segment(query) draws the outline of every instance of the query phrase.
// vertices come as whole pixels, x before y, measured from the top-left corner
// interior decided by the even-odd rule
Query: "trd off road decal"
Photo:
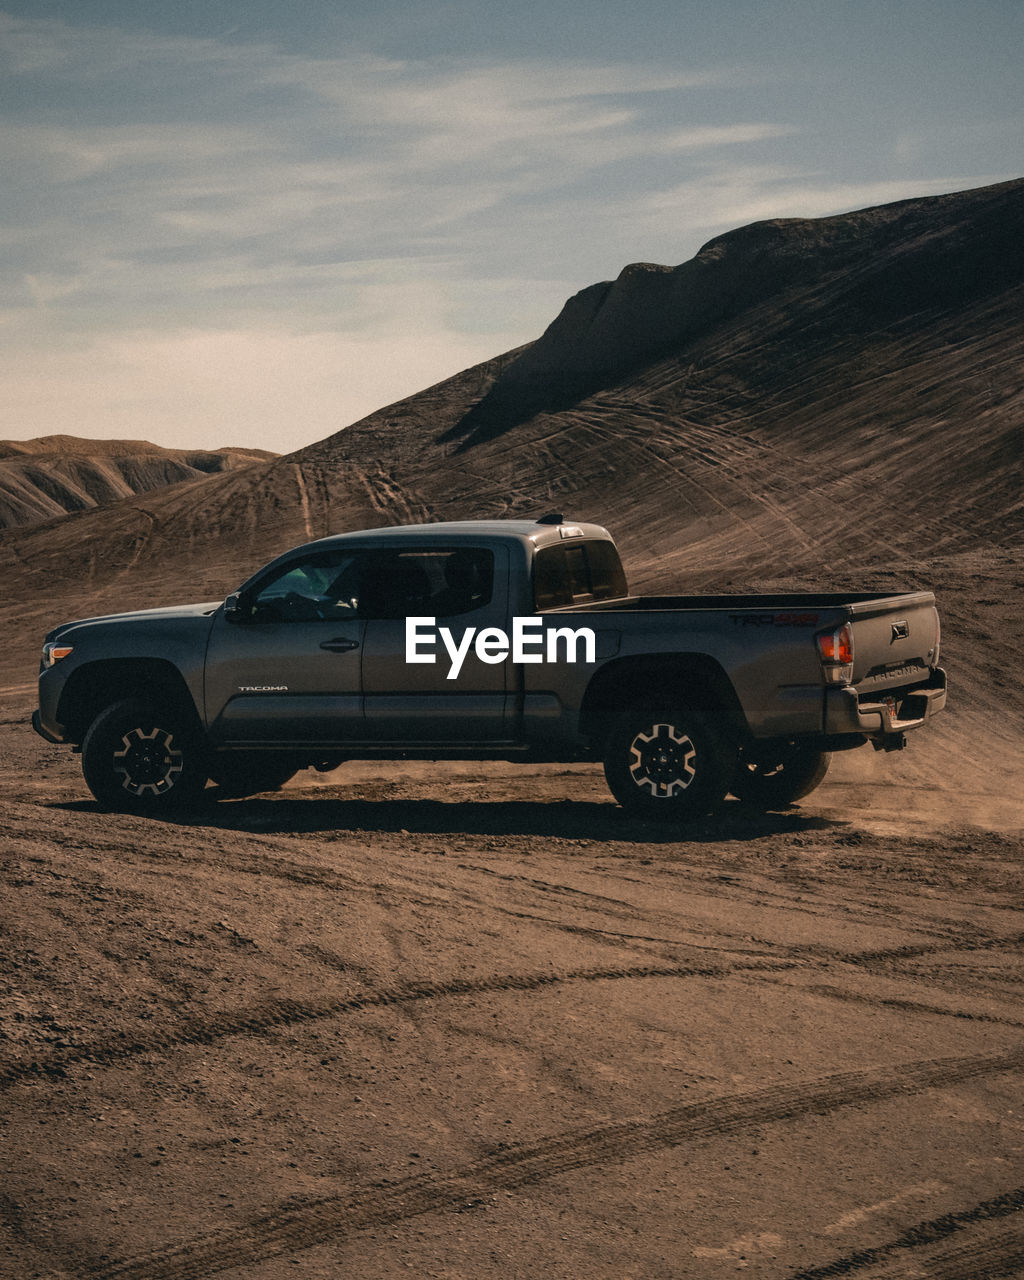
[[[815,613],[781,612],[783,613],[739,613],[727,615],[734,626],[743,627],[810,627],[818,625],[819,615]]]

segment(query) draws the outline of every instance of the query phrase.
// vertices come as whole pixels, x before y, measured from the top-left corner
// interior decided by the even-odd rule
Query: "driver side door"
[[[242,596],[240,620],[229,621],[222,607],[214,620],[207,654],[205,688],[207,720],[214,741],[236,747],[325,745],[341,744],[365,736],[361,679],[362,649],[366,624],[358,615],[359,551],[337,549],[305,552],[275,569]]]

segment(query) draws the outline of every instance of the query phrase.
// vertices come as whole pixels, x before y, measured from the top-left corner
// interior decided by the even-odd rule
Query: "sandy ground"
[[[351,765],[331,775],[302,774],[281,794],[212,806],[172,823],[101,814],[88,796],[73,756],[38,739],[24,725],[34,690],[7,688],[3,720],[3,1002],[0,1008],[0,1276],[133,1280],[437,1277],[796,1278],[1024,1276],[1024,1037],[1020,800],[994,780],[957,795],[906,756],[847,755],[800,808],[759,816],[734,805],[699,828],[676,832],[628,819],[611,803],[598,769],[485,765]]]

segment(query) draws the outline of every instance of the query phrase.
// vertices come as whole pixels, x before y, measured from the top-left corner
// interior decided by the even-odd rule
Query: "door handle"
[[[340,653],[351,651],[359,647],[359,641],[346,638],[335,638],[321,642],[319,647],[324,650]]]

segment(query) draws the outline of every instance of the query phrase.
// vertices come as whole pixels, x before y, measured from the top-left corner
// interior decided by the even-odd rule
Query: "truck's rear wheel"
[[[631,708],[620,715],[607,738],[604,765],[606,779],[614,797],[627,810],[648,817],[678,821],[706,815],[724,798],[732,773],[732,758],[727,744],[704,713],[679,706],[652,702]]]
[[[734,777],[730,785],[731,793],[743,802],[765,809],[783,808],[807,795],[819,785],[827,773],[832,755],[789,741],[768,743],[757,743],[741,749]]]
[[[182,713],[153,706],[140,699],[129,699],[109,705],[98,715],[84,737],[82,748],[83,776],[93,795],[106,808],[129,812],[156,814],[174,810],[197,798],[206,782],[205,755],[197,733]]]

